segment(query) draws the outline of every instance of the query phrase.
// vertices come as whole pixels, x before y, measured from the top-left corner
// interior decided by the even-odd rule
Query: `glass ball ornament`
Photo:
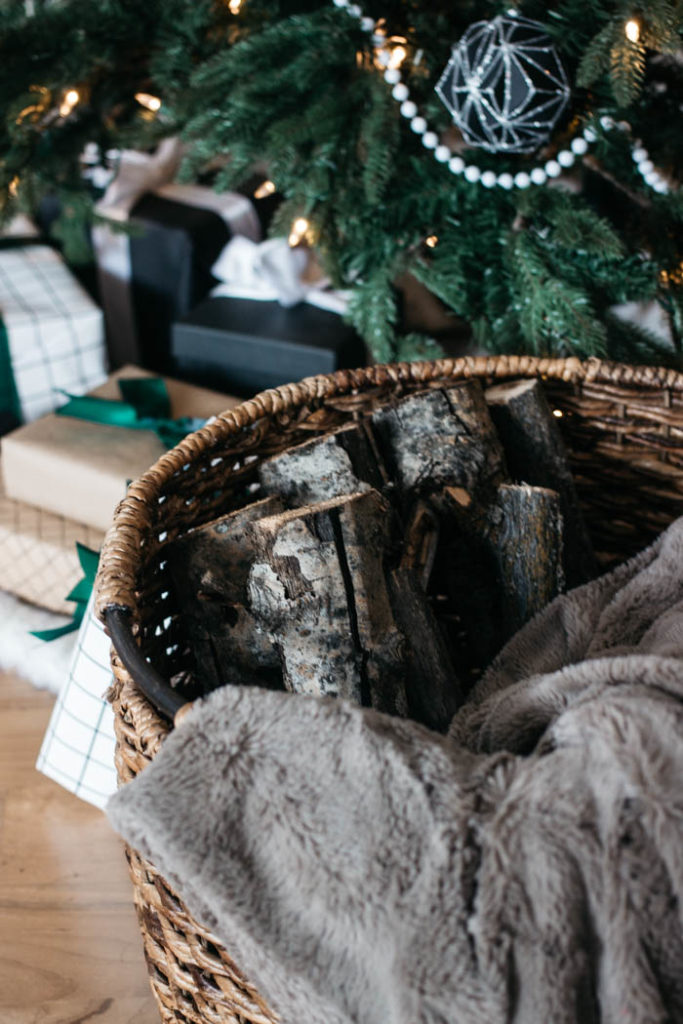
[[[453,49],[451,58],[436,87],[436,91],[448,109],[467,143],[491,152],[523,153],[531,152],[547,142],[570,97],[570,90],[565,70],[551,40],[539,23],[510,14],[470,25]]]

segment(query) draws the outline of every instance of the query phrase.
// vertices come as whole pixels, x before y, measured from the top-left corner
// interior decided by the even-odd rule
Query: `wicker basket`
[[[309,379],[260,394],[184,440],[130,487],[129,495],[119,507],[104,547],[97,584],[97,614],[111,625],[114,615],[127,615],[141,655],[167,680],[185,669],[181,616],[165,573],[164,547],[179,534],[230,510],[241,501],[260,460],[313,435],[338,426],[399,395],[475,377],[485,382],[513,378],[542,378],[552,407],[558,410],[587,523],[603,566],[638,551],[683,511],[683,374],[654,367],[640,368],[590,361],[495,357],[369,367]],[[137,907],[151,982],[163,1020],[196,1024],[268,1024],[276,1019],[218,942],[197,923],[153,867],[128,850]],[[125,656],[120,642],[113,658],[115,681],[112,691],[117,733],[117,767],[120,784],[129,781],[153,759],[170,726],[141,693],[121,660]]]

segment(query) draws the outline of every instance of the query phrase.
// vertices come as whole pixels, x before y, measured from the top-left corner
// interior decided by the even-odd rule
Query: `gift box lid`
[[[211,380],[238,394],[260,390],[299,380],[303,377],[366,364],[366,354],[363,340],[339,315],[304,302],[286,308],[278,302],[220,296],[206,300],[173,326],[172,351],[176,367],[182,367],[184,373],[200,381]]]

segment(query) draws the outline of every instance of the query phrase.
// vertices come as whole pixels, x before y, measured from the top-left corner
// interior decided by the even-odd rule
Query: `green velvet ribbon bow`
[[[0,410],[7,412],[19,424],[22,420],[22,414],[13,371],[10,353],[8,335],[4,321],[0,318]]]
[[[73,601],[76,605],[71,622],[56,628],[32,632],[32,635],[43,641],[51,641],[68,634],[78,629],[83,619],[94,584],[99,561],[99,553],[88,548],[80,543],[76,542],[77,553],[84,576],[74,587],[67,596],[66,600]]]
[[[57,414],[130,429],[153,430],[167,448],[173,447],[189,433],[203,426],[206,420],[190,417],[171,418],[171,406],[165,381],[159,377],[124,378],[117,382],[123,401],[93,396],[69,396],[69,401],[56,410]]]

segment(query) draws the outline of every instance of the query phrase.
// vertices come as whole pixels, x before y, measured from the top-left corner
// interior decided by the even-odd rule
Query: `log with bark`
[[[424,392],[404,398],[373,413],[372,422],[382,457],[399,491],[401,504],[406,508],[420,496],[439,507],[444,487],[457,488],[461,494],[463,503],[474,504],[486,502],[489,496],[506,477],[504,453],[488,411],[481,386],[477,380],[470,380],[448,389]]]
[[[597,564],[581,511],[561,432],[538,380],[525,380],[499,384],[488,389],[485,394],[491,416],[503,445],[510,474],[515,481],[552,489],[558,493],[564,525],[564,552],[563,563],[567,587],[571,589],[593,578],[597,571]]]
[[[468,690],[511,636],[564,589],[562,562],[562,520],[557,493],[548,489],[502,483],[491,502],[473,515],[446,490],[451,512],[444,525],[444,540],[437,557],[441,571],[439,583],[445,594],[442,611],[453,653],[453,660]]]
[[[255,523],[252,530],[255,555],[248,582],[250,608],[280,655],[285,686],[293,692],[340,697],[390,713],[404,715],[407,710],[405,690],[405,640],[394,619],[386,581],[383,560],[388,542],[388,505],[376,491],[370,490],[274,515]]]
[[[278,496],[291,507],[303,506],[345,495],[368,490],[372,487],[381,492],[389,481],[373,436],[366,422],[352,425],[295,446],[265,460],[259,465],[259,477],[264,493]]]
[[[254,521],[282,510],[284,505],[279,497],[271,496],[211,522],[182,537],[168,548],[168,565],[178,602],[182,608],[187,637],[194,654],[194,678],[204,694],[226,683],[252,683],[273,688],[282,687],[279,659],[265,633],[248,608],[247,581],[254,557],[249,527]]]

